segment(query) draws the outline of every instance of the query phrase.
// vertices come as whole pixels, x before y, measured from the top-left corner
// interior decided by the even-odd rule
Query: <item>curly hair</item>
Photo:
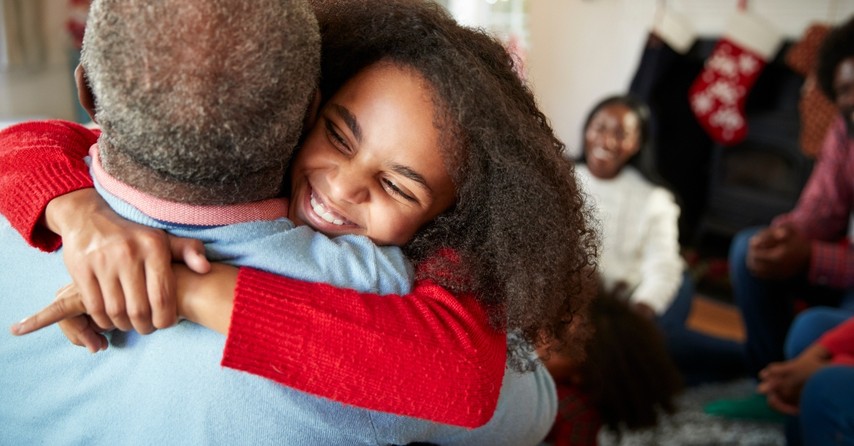
[[[178,0],[95,0],[90,9],[81,58],[96,104],[96,118],[103,131],[99,145],[106,170],[123,180],[163,198],[200,204],[221,204],[269,198],[278,194],[286,162],[298,142],[306,109],[316,87],[320,66],[320,40],[317,23],[306,0],[260,0],[256,1],[220,0],[189,2]]]
[[[838,66],[843,60],[854,56],[854,16],[846,22],[832,29],[827,35],[823,41],[819,50],[818,60],[818,64],[816,72],[819,85],[823,93],[832,101],[836,101],[836,92],[834,88],[834,83],[835,73]]]
[[[436,113],[433,120],[443,137],[441,150],[457,192],[455,205],[424,228],[403,248],[415,262],[430,259],[431,268],[419,268],[419,278],[429,278],[455,292],[472,292],[489,311],[493,327],[518,333],[523,342],[509,343],[509,362],[520,370],[530,366],[530,346],[557,336],[584,311],[590,292],[587,279],[595,265],[597,238],[589,223],[589,212],[576,183],[573,164],[561,155],[565,144],[558,140],[543,113],[538,109],[533,94],[514,72],[514,62],[500,42],[484,32],[460,26],[440,7],[430,2],[414,0],[371,1],[367,0],[314,1],[322,38],[321,89],[325,98],[361,69],[380,61],[414,69],[430,85]],[[436,254],[449,247],[456,254],[453,258]]]
[[[667,351],[664,337],[655,323],[633,310],[626,298],[625,287],[619,286],[609,291],[602,288],[590,308],[590,323],[594,332],[586,348],[587,358],[580,364],[581,386],[590,396],[591,403],[596,406],[605,425],[619,434],[623,429],[632,430],[656,426],[660,411],[671,415],[676,409],[675,396],[681,392],[683,384],[680,372]]]

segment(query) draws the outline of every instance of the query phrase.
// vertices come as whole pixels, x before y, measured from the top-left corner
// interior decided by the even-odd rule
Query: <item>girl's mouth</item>
[[[339,214],[327,208],[320,198],[312,191],[310,198],[310,205],[315,214],[323,220],[336,226],[351,225],[354,224]]]

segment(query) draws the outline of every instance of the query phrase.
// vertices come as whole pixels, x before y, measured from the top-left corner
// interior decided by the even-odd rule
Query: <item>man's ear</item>
[[[303,133],[308,133],[313,127],[317,119],[317,114],[318,114],[321,101],[321,97],[320,90],[316,89],[314,93],[313,97],[306,112],[304,119],[303,128]]]
[[[81,105],[86,111],[92,120],[96,123],[95,116],[95,98],[88,84],[86,77],[85,70],[81,64],[78,64],[74,72],[78,95],[78,99]]]

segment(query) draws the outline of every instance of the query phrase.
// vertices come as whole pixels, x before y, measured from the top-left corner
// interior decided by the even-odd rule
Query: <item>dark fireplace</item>
[[[766,225],[776,216],[793,208],[812,168],[812,161],[804,155],[799,146],[799,116],[783,111],[774,111],[749,116],[749,136],[739,144],[728,147],[717,145],[713,149],[706,207],[698,229],[699,238],[711,233],[728,237],[749,226]]]
[[[717,38],[703,38],[697,40],[689,52],[683,55],[664,53],[648,47],[630,88],[632,92],[649,102],[654,118],[655,159],[659,171],[678,196],[682,210],[680,221],[680,242],[684,245],[701,245],[706,238],[713,239],[716,245],[726,246],[730,237],[743,228],[769,223],[773,217],[793,207],[812,168],[812,160],[805,156],[799,146],[799,121],[798,104],[803,78],[786,66],[784,57],[792,42],[785,42],[765,67],[748,94],[745,106],[749,134],[741,143],[727,147],[715,144],[700,126],[691,111],[688,99],[688,90],[717,42]]]

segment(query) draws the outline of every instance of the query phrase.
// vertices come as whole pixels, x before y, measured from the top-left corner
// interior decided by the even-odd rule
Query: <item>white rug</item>
[[[761,422],[727,419],[708,415],[703,412],[703,407],[706,403],[723,398],[739,398],[748,396],[755,391],[755,380],[744,379],[727,383],[705,385],[689,389],[677,400],[681,410],[671,416],[663,418],[657,428],[625,434],[619,441],[610,431],[600,432],[599,441],[600,446],[785,446],[785,441],[782,423]]]

